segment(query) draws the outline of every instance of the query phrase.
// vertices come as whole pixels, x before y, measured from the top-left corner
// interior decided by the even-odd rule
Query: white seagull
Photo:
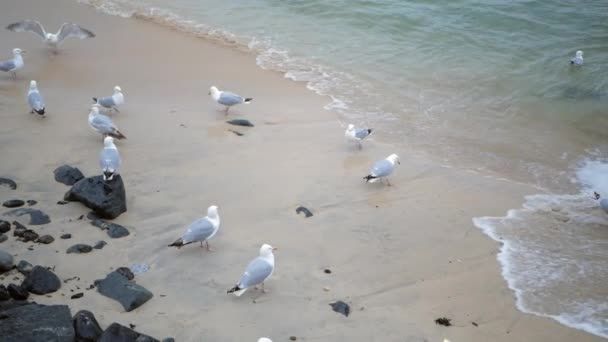
[[[390,182],[389,182],[387,177],[394,171],[396,164],[400,164],[399,157],[395,154],[391,154],[385,159],[376,162],[370,171],[370,174],[363,178],[368,182],[373,183],[380,179],[386,179],[388,185],[390,186]]]
[[[42,26],[38,21],[30,20],[24,20],[8,25],[6,29],[16,32],[30,32],[35,34],[41,38],[48,46],[55,48],[67,38],[77,38],[82,39],[95,37],[95,34],[88,30],[83,28],[76,24],[70,23],[64,23],[56,34],[46,32]]]
[[[101,152],[99,157],[99,161],[100,167],[103,173],[103,177],[104,181],[112,180],[118,173],[121,164],[121,160],[119,152],[116,146],[113,141],[115,139],[110,136],[104,137],[104,147]]]
[[[583,51],[580,51],[580,50],[576,52],[575,57],[574,57],[570,60],[570,64],[573,65],[582,66],[584,61],[583,56]]]
[[[350,140],[352,141],[356,141],[358,144],[360,149],[362,148],[362,144],[361,141],[371,135],[373,130],[372,129],[364,128],[356,128],[353,124],[349,124],[348,127],[345,132],[345,137]]]
[[[213,100],[222,105],[226,106],[225,110],[226,116],[230,107],[236,105],[243,103],[248,104],[254,99],[250,98],[244,98],[236,94],[226,91],[220,91],[216,86],[211,86],[209,94],[213,99]]]
[[[30,113],[36,113],[40,115],[44,116],[45,112],[45,106],[44,101],[37,87],[37,83],[34,79],[30,83],[29,89],[27,95],[27,100],[31,110]]]
[[[16,79],[16,71],[24,67],[24,61],[21,54],[26,52],[18,48],[12,50],[13,54],[13,58],[9,60],[0,61],[0,70],[6,72],[11,72],[13,76],[13,79]]]
[[[115,86],[113,90],[113,95],[99,98],[95,97],[92,98],[94,102],[100,105],[105,108],[119,112],[118,107],[124,103],[124,97],[121,89],[119,86]]]
[[[202,247],[204,241],[206,244],[207,251],[211,251],[208,241],[210,239],[218,232],[220,225],[220,218],[218,212],[218,206],[213,205],[208,208],[207,216],[196,220],[189,225],[185,233],[178,239],[168,246],[180,248],[191,243],[200,242],[200,246]]]
[[[99,113],[99,104],[94,104],[91,108],[91,110],[88,117],[88,121],[91,128],[105,136],[110,136],[119,139],[127,139],[118,129],[109,117]]]
[[[275,264],[273,251],[277,249],[267,244],[263,244],[259,251],[259,256],[250,262],[246,268],[245,271],[236,285],[227,291],[227,293],[234,293],[236,296],[240,296],[247,291],[248,288],[261,284],[262,290],[265,294],[267,292],[264,288],[264,283],[273,273]]]

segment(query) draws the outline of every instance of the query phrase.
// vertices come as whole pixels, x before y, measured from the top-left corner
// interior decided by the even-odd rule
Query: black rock
[[[54,240],[54,238],[50,235],[42,235],[44,236],[40,236],[37,240],[36,238],[35,242],[45,244],[49,244],[53,242]]]
[[[35,266],[23,282],[22,286],[23,286],[30,292],[41,295],[51,293],[57,291],[61,286],[61,282],[55,274],[49,270],[43,267],[39,266]]]
[[[28,230],[23,231],[20,237],[20,239],[22,242],[26,242],[33,241],[37,240],[39,236],[37,233],[32,230],[26,229]]]
[[[107,275],[105,279],[95,281],[98,292],[121,303],[124,308],[127,312],[131,311],[142,305],[154,296],[152,293],[143,287],[131,281],[126,277],[118,272],[114,271]]]
[[[10,231],[10,223],[8,221],[0,220],[0,233],[8,233],[6,232]]]
[[[67,233],[62,235],[59,237],[62,239],[69,239],[73,236],[71,234]]]
[[[130,234],[127,228],[117,224],[108,222],[101,219],[93,219],[91,222],[92,225],[106,231],[107,235],[112,238],[120,238],[126,236]]]
[[[75,244],[67,249],[66,252],[69,254],[73,253],[77,254],[88,253],[92,251],[92,247],[90,245],[82,244]]]
[[[81,171],[77,168],[72,167],[68,165],[63,165],[54,170],[54,177],[56,181],[62,183],[66,185],[72,185],[84,178],[84,176]]]
[[[32,206],[38,203],[37,201],[33,200],[28,200],[25,202],[29,205],[27,206]]]
[[[94,315],[89,311],[85,310],[81,310],[75,314],[72,320],[76,336],[76,341],[81,342],[96,342],[103,332],[101,328]]]
[[[15,199],[4,201],[2,205],[5,207],[10,208],[15,208],[23,206],[26,203],[22,200]]]
[[[81,293],[77,293],[71,296],[70,299],[75,299],[82,298],[84,295],[84,293],[80,292]]]
[[[103,333],[97,342],[159,342],[158,340],[146,335],[142,334],[131,329],[127,327],[121,325],[117,323],[112,323]]]
[[[4,213],[4,215],[15,216],[19,217],[25,215],[29,215],[30,217],[28,224],[35,225],[41,225],[50,223],[51,221],[48,215],[41,211],[41,210],[29,208],[18,208]]]
[[[242,126],[249,127],[254,127],[254,126],[249,120],[241,119],[234,119],[236,120],[231,120],[226,122],[232,125]]]
[[[8,291],[11,297],[16,300],[26,300],[29,296],[29,292],[22,286],[21,286],[14,284],[10,284],[8,287]]]
[[[8,290],[4,285],[0,284],[0,301],[6,301],[10,299],[11,297],[11,296]]]
[[[8,236],[4,234],[0,233],[0,243],[4,242],[4,241],[8,240]]]
[[[297,214],[304,213],[304,214],[306,218],[314,216],[313,215],[313,213],[308,209],[305,207],[301,206],[295,209]]]
[[[120,267],[114,271],[122,275],[128,279],[129,280],[133,280],[135,276],[134,274],[129,268],[125,267]]]
[[[110,181],[104,181],[102,176],[89,177],[81,180],[75,184],[64,196],[64,200],[71,201],[79,201],[92,210],[100,217],[108,219],[114,219],[127,210],[126,203],[126,198],[124,185],[121,176],[117,175]]]
[[[10,270],[14,267],[14,263],[13,256],[7,252],[0,250],[0,273],[2,273]]]
[[[340,300],[329,304],[332,308],[333,311],[340,313],[348,317],[350,313],[350,306],[346,303]]]
[[[26,276],[32,271],[33,267],[30,263],[24,260],[21,260],[17,265],[17,267],[16,267],[19,272]]]
[[[98,241],[93,247],[93,248],[98,249],[103,249],[104,246],[108,244],[104,241]]]
[[[14,190],[17,188],[17,184],[12,180],[7,178],[4,178],[0,177],[0,185],[5,185],[9,187],[10,189]]]
[[[0,312],[5,317],[0,325],[0,335],[2,342],[33,342],[42,341],[65,342],[72,342],[76,339],[72,323],[72,318],[68,306],[64,305],[48,305],[30,304],[28,305],[20,305]]]

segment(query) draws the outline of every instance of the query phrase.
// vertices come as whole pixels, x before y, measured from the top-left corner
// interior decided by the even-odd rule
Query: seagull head
[[[388,160],[394,165],[396,163],[400,165],[400,161],[398,155],[396,154],[392,154],[388,156],[387,159]]]
[[[119,86],[115,86],[113,90],[114,90],[114,93],[118,93],[122,92],[121,88]]]
[[[265,256],[272,255],[274,250],[278,249],[268,244],[263,244],[261,247],[259,252],[260,256]]]
[[[213,95],[219,93],[219,89],[217,87],[213,86],[210,87],[209,95]]]
[[[35,80],[31,80],[30,83],[30,89],[32,90],[37,89],[37,82]]]
[[[576,57],[578,58],[582,58],[583,56],[583,51],[580,51],[580,50],[576,52]]]
[[[112,137],[108,136],[104,138],[104,145],[105,147],[109,147],[114,146],[114,142],[113,144],[114,138]]]
[[[14,56],[18,56],[22,54],[23,53],[25,53],[25,51],[19,48],[14,48],[12,51]]]
[[[215,205],[213,205],[208,208],[207,216],[212,217],[217,217],[218,215],[218,207]]]
[[[349,129],[349,131],[354,129],[354,125],[353,124],[349,124],[347,128],[348,131]]]

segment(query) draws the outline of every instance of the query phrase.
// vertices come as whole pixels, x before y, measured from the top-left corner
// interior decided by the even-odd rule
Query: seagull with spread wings
[[[95,37],[95,34],[88,30],[74,23],[64,23],[57,33],[52,33],[46,32],[40,22],[32,20],[25,20],[14,23],[7,26],[6,29],[16,32],[31,32],[38,36],[49,46],[56,49],[65,39],[72,38],[86,39]]]

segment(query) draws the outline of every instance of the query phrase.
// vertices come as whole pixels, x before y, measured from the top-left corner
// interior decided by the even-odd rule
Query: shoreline
[[[2,76],[0,83],[1,146],[4,163],[0,176],[13,176],[20,186],[15,192],[0,187],[0,196],[35,199],[54,221],[42,230],[57,237],[63,231],[72,233],[75,238],[26,251],[27,245],[10,238],[0,248],[31,262],[54,266],[61,279],[80,276],[83,284],[102,278],[112,268],[145,262],[152,268],[135,279],[156,296],[134,312],[124,313],[118,304],[90,290],[81,300],[66,300],[70,285],[49,297],[32,296],[38,303],[67,303],[74,313],[83,307],[92,311],[104,328],[115,320],[124,325],[134,323],[138,331],[153,336],[174,336],[179,342],[203,338],[215,341],[253,340],[262,335],[281,341],[293,335],[305,341],[354,340],[412,341],[449,339],[453,341],[600,341],[599,337],[562,326],[555,321],[517,312],[513,295],[502,278],[496,257],[497,245],[471,223],[471,218],[483,215],[497,216],[521,204],[523,196],[534,191],[532,187],[477,176],[460,170],[447,169],[400,150],[402,165],[393,178],[394,187],[366,186],[360,179],[371,163],[393,152],[394,146],[382,141],[369,141],[360,152],[343,142],[343,131],[333,113],[323,109],[328,100],[309,91],[303,83],[290,81],[280,73],[260,69],[252,55],[144,21],[108,16],[67,0],[50,5],[42,1],[10,1],[13,12],[0,14],[3,22],[18,20],[28,14],[53,27],[67,16],[86,23],[98,36],[93,40],[67,42],[59,56],[49,58],[35,37],[3,31],[0,36],[7,45],[28,49],[25,69],[16,83]],[[66,255],[63,250],[75,242],[93,242],[104,235],[73,219],[89,211],[78,204],[54,205],[68,188],[52,180],[52,169],[65,163],[78,167],[88,176],[97,174],[97,155],[102,145],[86,123],[89,97],[108,92],[117,83],[125,91],[126,105],[113,119],[129,139],[118,144],[123,159],[128,211],[114,221],[130,228],[131,236],[110,242],[103,250],[84,255]],[[236,299],[225,294],[263,241],[278,246],[276,273],[268,283],[271,292],[252,304],[253,294]],[[223,226],[212,242],[217,251],[208,254],[193,247],[176,250],[165,247],[194,219],[202,216],[211,204],[218,204]],[[228,119],[247,118],[257,125],[249,129],[231,127],[206,92],[211,83],[254,98],[252,105],[237,107]],[[48,104],[47,120],[27,116],[23,92],[30,78],[36,78]],[[331,311],[328,302],[346,300],[354,309],[347,319]],[[308,206],[315,215],[308,220],[294,213],[298,205]],[[435,325],[434,318],[451,317],[455,326],[447,328]],[[230,128],[246,134],[240,138],[229,131]],[[332,268],[332,276],[323,275],[323,268]]]

